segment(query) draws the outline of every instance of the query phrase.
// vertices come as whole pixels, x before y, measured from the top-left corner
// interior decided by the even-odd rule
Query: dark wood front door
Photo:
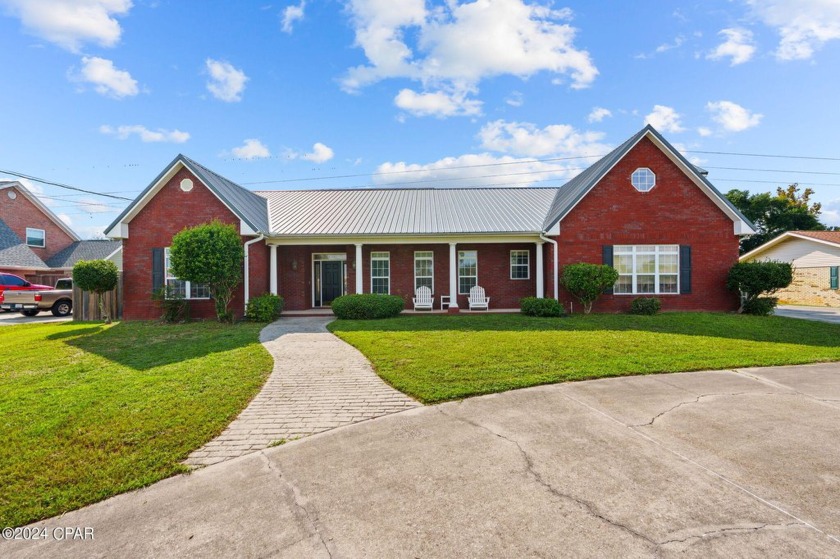
[[[340,261],[321,261],[322,284],[321,288],[322,292],[322,300],[321,304],[325,306],[329,305],[333,300],[343,294],[343,268],[344,262]]]

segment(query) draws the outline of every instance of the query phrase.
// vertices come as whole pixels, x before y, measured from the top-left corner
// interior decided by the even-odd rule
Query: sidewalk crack
[[[709,538],[726,537],[733,535],[748,533],[768,529],[783,529],[794,526],[807,527],[806,525],[800,522],[792,522],[781,524],[762,524],[755,526],[729,527],[725,527],[707,531],[700,534],[690,535],[680,538],[674,538],[662,541],[658,545],[666,546],[678,543],[685,543],[691,541],[691,545],[697,542],[690,540],[700,540]]]
[[[699,403],[701,399],[715,397],[731,396],[750,395],[777,395],[777,393],[765,392],[766,393],[750,392],[738,392],[736,393],[716,393],[702,394],[691,400],[683,401],[656,415],[648,422],[636,424],[629,424],[630,427],[642,427],[652,425],[656,420],[669,413],[685,405]]]

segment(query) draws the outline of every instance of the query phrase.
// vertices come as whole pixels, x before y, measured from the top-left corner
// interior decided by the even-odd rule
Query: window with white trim
[[[459,294],[469,294],[471,288],[477,285],[477,251],[458,251],[458,290]]]
[[[631,183],[639,192],[648,192],[653,189],[656,183],[656,176],[649,168],[643,167],[644,168],[639,168],[634,171],[631,176]]]
[[[178,278],[172,275],[170,263],[170,247],[164,248],[165,272],[166,298],[203,299],[210,299],[209,286],[205,284],[200,284],[178,279]]]
[[[371,252],[371,293],[386,294],[390,293],[390,252]]]
[[[512,250],[510,253],[510,279],[524,279],[526,280],[530,278],[530,250]]]
[[[422,286],[428,287],[434,294],[434,255],[433,251],[414,251],[414,266],[415,291]]]
[[[615,245],[613,249],[613,266],[619,273],[619,278],[614,287],[614,294],[679,294],[679,245]]]
[[[45,230],[41,229],[31,228],[26,228],[26,245],[33,247],[45,248]]]

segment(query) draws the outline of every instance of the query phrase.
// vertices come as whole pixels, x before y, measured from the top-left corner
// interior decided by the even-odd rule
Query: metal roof
[[[541,232],[544,219],[557,192],[557,188],[461,188],[457,189],[380,189],[348,190],[268,191],[257,192],[269,201],[270,234],[275,235],[403,235],[489,233],[530,233]]]
[[[6,266],[13,267],[38,268],[48,268],[44,261],[33,252],[1,218],[0,221],[0,267]]]
[[[48,259],[47,263],[50,268],[72,268],[79,260],[94,260],[105,259],[122,246],[121,241],[101,240],[88,240],[76,242],[63,249]]]

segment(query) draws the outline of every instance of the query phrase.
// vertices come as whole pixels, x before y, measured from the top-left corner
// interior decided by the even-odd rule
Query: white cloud
[[[713,134],[712,130],[706,127],[699,127],[697,130],[698,134],[702,137],[707,137],[712,135]]]
[[[33,34],[73,52],[78,52],[82,44],[90,42],[105,47],[112,47],[118,43],[122,30],[115,16],[125,16],[132,7],[132,0],[0,0],[0,5],[6,6],[6,11],[19,18],[26,29]]]
[[[320,142],[316,142],[313,146],[311,152],[307,153],[303,153],[292,150],[286,150],[285,156],[290,159],[301,159],[310,161],[316,163],[323,163],[333,158],[334,156],[334,152],[331,148]]]
[[[137,81],[133,79],[128,71],[117,69],[112,61],[98,57],[82,57],[82,69],[71,78],[77,81],[93,84],[95,90],[102,95],[118,98],[137,95],[139,91]]]
[[[612,112],[608,109],[601,107],[594,107],[590,113],[587,118],[590,123],[595,122],[600,122],[604,120],[604,118],[612,117]]]
[[[722,127],[725,131],[732,132],[738,132],[743,131],[758,125],[763,117],[762,114],[754,113],[747,109],[731,101],[708,102],[706,108],[712,115],[712,119]]]
[[[679,133],[685,130],[680,122],[681,116],[674,108],[662,105],[655,105],[652,112],[647,115],[644,120],[644,124],[649,124],[661,132]]]
[[[69,227],[72,227],[73,223],[71,217],[65,213],[58,213],[57,216],[63,223]]]
[[[350,68],[341,83],[346,91],[353,92],[378,81],[390,78],[407,78],[421,82],[426,90],[444,90],[447,94],[473,92],[483,79],[500,75],[513,75],[525,78],[542,71],[571,76],[572,88],[585,88],[593,82],[598,72],[587,51],[578,49],[574,43],[576,30],[567,23],[572,13],[568,10],[553,10],[546,6],[527,4],[522,0],[482,0],[462,4],[452,1],[427,9],[424,0],[350,0],[349,5],[357,45],[364,50],[368,64]]]
[[[115,128],[108,125],[102,125],[99,130],[102,134],[115,136],[119,139],[124,140],[133,135],[137,136],[144,142],[158,142],[183,143],[190,139],[190,134],[179,130],[167,130],[163,129],[151,130],[142,125],[122,125]]]
[[[523,94],[519,91],[512,91],[510,95],[504,101],[509,105],[513,107],[521,107],[524,103],[524,99]]]
[[[291,34],[292,33],[295,22],[302,20],[305,14],[306,0],[301,0],[300,5],[288,5],[283,11],[283,16],[281,28],[283,32]]]
[[[478,134],[482,147],[492,151],[522,156],[541,157],[552,155],[575,156],[602,156],[609,151],[608,146],[599,142],[604,138],[604,133],[592,132],[579,132],[569,125],[557,124],[539,128],[531,123],[510,122],[502,120],[497,120],[482,127]]]
[[[90,213],[109,213],[115,211],[113,208],[102,202],[91,198],[84,198],[76,201],[76,204],[80,211]]]
[[[714,50],[707,54],[707,59],[718,60],[724,58],[729,57],[731,66],[735,66],[749,61],[755,53],[756,49],[753,40],[753,35],[751,31],[741,28],[727,28],[720,31],[718,34],[724,37],[725,41],[716,47]]]
[[[395,105],[415,116],[435,116],[440,118],[454,116],[472,116],[481,114],[482,101],[467,98],[468,92],[463,91],[449,94],[442,91],[418,93],[408,88],[401,90],[394,99]]]
[[[271,156],[269,149],[259,139],[246,139],[243,145],[232,149],[231,152],[234,157],[245,159],[249,159],[266,158]]]
[[[655,50],[656,53],[663,53],[673,49],[677,49],[684,44],[685,40],[684,36],[677,36],[672,43],[667,43],[659,45]]]
[[[207,89],[212,93],[214,97],[222,101],[229,102],[236,102],[241,101],[245,85],[249,78],[245,74],[242,70],[236,68],[228,62],[208,58],[206,61],[206,67],[210,75],[211,80],[207,84]]]
[[[822,222],[829,226],[840,226],[840,198],[830,201],[822,206],[822,208],[820,217]]]
[[[753,11],[766,25],[776,28],[780,35],[780,43],[775,53],[777,58],[783,61],[808,59],[827,42],[840,39],[840,3],[835,0],[745,0],[751,6]]]

